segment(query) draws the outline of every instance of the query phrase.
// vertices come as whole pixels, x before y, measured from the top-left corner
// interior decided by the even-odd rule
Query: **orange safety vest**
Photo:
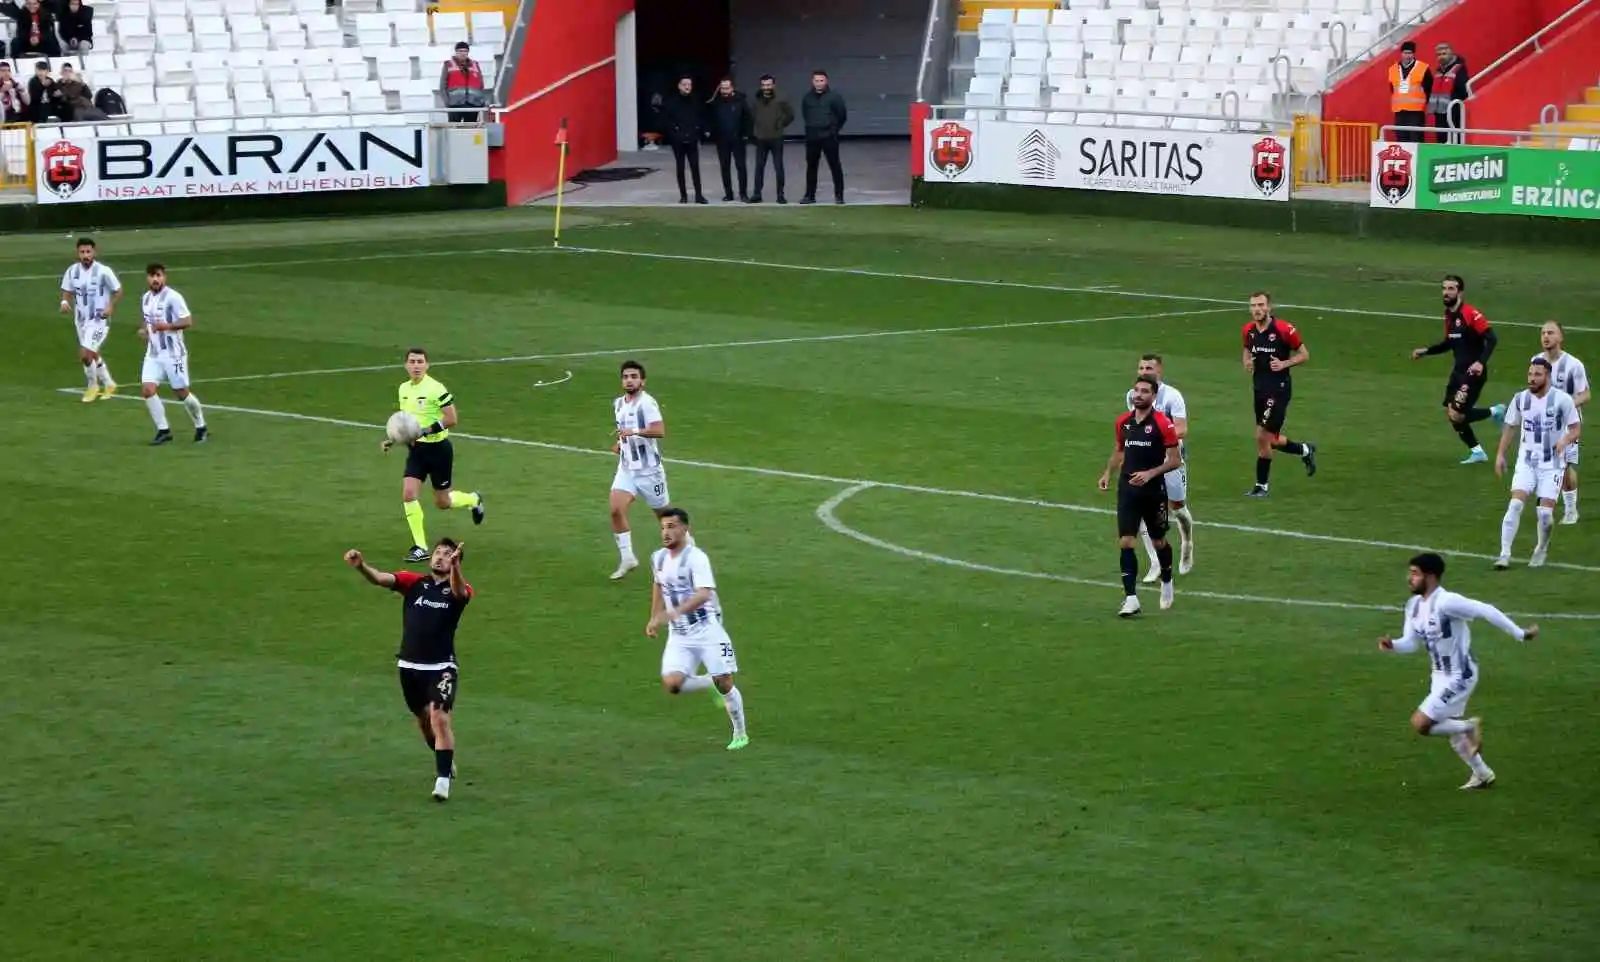
[[[1429,67],[1418,58],[1406,74],[1402,75],[1402,69],[1399,63],[1392,64],[1389,70],[1389,80],[1391,87],[1391,107],[1393,113],[1408,112],[1425,112],[1427,104],[1427,97],[1422,85],[1423,78]]]

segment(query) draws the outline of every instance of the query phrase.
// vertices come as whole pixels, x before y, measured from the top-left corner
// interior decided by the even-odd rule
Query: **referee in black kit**
[[[436,776],[432,797],[439,802],[447,802],[455,773],[452,713],[458,686],[458,673],[453,640],[462,614],[475,593],[462,576],[461,565],[464,544],[445,537],[433,546],[427,576],[408,571],[386,572],[370,567],[359,550],[350,549],[343,558],[370,583],[403,595],[403,634],[398,656],[399,678],[404,698],[435,758]]]

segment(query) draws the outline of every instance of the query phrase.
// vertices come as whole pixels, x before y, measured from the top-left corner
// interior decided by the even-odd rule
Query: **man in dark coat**
[[[802,98],[801,112],[806,138],[806,189],[801,204],[815,204],[819,159],[826,157],[832,178],[836,203],[844,204],[844,178],[839,155],[839,133],[848,118],[844,99],[831,89],[826,71],[818,70],[813,72],[812,87]]]
[[[665,137],[674,152],[677,184],[680,192],[680,203],[688,203],[687,185],[685,179],[685,165],[692,176],[695,204],[707,204],[703,194],[699,158],[699,145],[705,130],[700,101],[693,95],[693,79],[686,75],[679,79],[675,93],[666,97],[661,108]]]
[[[755,155],[755,185],[749,202],[761,203],[766,161],[768,156],[772,157],[778,204],[786,204],[783,147],[785,131],[795,118],[793,107],[788,100],[779,96],[773,77],[769,74],[761,77],[753,106],[753,132],[756,146]]]
[[[54,18],[49,10],[42,7],[39,0],[28,0],[20,7],[12,0],[4,0],[0,5],[0,13],[10,17],[15,23],[10,51],[12,58],[18,58],[28,55],[61,56],[61,48],[57,36]]]
[[[752,118],[749,104],[744,95],[736,90],[731,79],[723,78],[719,83],[712,105],[712,133],[717,149],[720,170],[725,192],[723,200],[730,203],[734,198],[730,164],[737,169],[739,201],[748,201],[748,180],[746,143],[752,132]]]
[[[1470,76],[1464,61],[1456,54],[1450,44],[1440,42],[1436,47],[1436,60],[1433,66],[1433,84],[1428,96],[1428,108],[1440,143],[1460,143],[1464,140],[1459,130],[1463,127],[1464,105],[1451,106],[1457,101],[1466,101],[1470,94]]]

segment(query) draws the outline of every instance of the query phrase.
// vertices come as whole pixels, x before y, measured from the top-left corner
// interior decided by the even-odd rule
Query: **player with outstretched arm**
[[[1446,564],[1441,556],[1426,552],[1410,559],[1408,577],[1411,596],[1406,605],[1403,631],[1399,638],[1382,637],[1377,641],[1381,650],[1408,654],[1422,647],[1431,659],[1431,691],[1411,716],[1411,725],[1418,735],[1448,737],[1455,751],[1471,769],[1470,779],[1460,787],[1467,791],[1493,786],[1497,775],[1482,759],[1483,727],[1481,718],[1464,718],[1466,706],[1482,675],[1471,650],[1471,621],[1481,618],[1521,642],[1536,639],[1540,630],[1535,623],[1522,628],[1494,606],[1445,590],[1440,583]]]
[[[1475,406],[1488,378],[1488,362],[1497,344],[1497,335],[1482,312],[1464,301],[1465,281],[1458,275],[1446,275],[1442,282],[1442,300],[1444,308],[1444,338],[1435,344],[1412,351],[1412,359],[1444,353],[1453,354],[1453,368],[1444,394],[1443,405],[1448,419],[1469,451],[1462,464],[1480,463],[1488,460],[1471,424],[1503,415],[1503,407],[1480,408]]]

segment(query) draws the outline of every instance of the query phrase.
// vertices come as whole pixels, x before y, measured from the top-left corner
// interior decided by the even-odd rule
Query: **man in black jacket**
[[[665,128],[663,132],[674,153],[677,183],[680,191],[680,203],[688,203],[687,185],[685,181],[685,164],[689,168],[694,188],[695,204],[707,204],[703,194],[699,158],[699,143],[703,137],[704,127],[700,103],[694,95],[692,78],[686,75],[679,79],[675,93],[666,97],[660,109]]]
[[[48,123],[56,114],[56,103],[55,82],[50,73],[49,62],[41,59],[35,66],[35,76],[29,81],[27,103],[30,121],[37,124]]]
[[[713,136],[716,144],[720,169],[725,192],[723,199],[727,203],[735,199],[730,168],[730,160],[737,171],[739,201],[748,201],[748,180],[746,146],[752,127],[750,107],[744,95],[735,90],[732,79],[724,78],[719,83],[712,107],[713,121]]]
[[[59,31],[67,52],[81,56],[93,49],[93,8],[84,5],[81,0],[69,0],[61,9],[59,24]]]
[[[1450,44],[1440,42],[1436,47],[1436,59],[1433,69],[1433,84],[1428,97],[1428,110],[1437,131],[1438,143],[1462,143],[1463,138],[1460,132],[1464,119],[1464,107],[1451,105],[1456,101],[1465,101],[1469,98],[1470,78],[1465,62],[1455,54]]]
[[[847,111],[843,98],[831,89],[826,71],[815,70],[812,77],[812,88],[802,99],[801,112],[806,138],[806,189],[801,204],[815,204],[819,161],[825,155],[832,177],[836,203],[844,204],[844,178],[839,155],[839,134],[847,119]]]
[[[16,23],[10,50],[12,57],[19,58],[28,55],[42,55],[59,58],[61,51],[54,20],[50,11],[41,7],[40,0],[26,0],[21,8],[12,0],[4,0],[0,5],[0,13],[10,17]]]
[[[786,204],[783,147],[785,131],[795,118],[793,107],[788,100],[780,97],[776,89],[774,78],[770,74],[761,76],[753,107],[753,132],[756,145],[754,193],[749,197],[752,203],[761,203],[766,159],[770,154],[773,164],[778,204]]]

